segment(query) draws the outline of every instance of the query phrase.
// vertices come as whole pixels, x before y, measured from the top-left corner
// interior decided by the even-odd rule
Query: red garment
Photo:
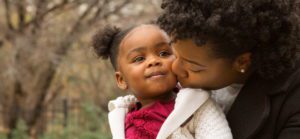
[[[126,139],[155,139],[163,123],[168,116],[174,108],[175,100],[175,99],[170,100],[172,101],[166,102],[156,101],[155,103],[148,107],[140,110],[137,110],[140,108],[135,109],[131,111],[126,115],[125,124],[125,135]],[[137,104],[137,106],[139,105],[141,104]]]

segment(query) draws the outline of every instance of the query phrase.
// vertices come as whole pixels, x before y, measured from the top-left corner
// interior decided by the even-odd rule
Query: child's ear
[[[235,60],[233,66],[234,70],[235,70],[241,73],[244,73],[248,71],[251,63],[251,53],[249,52],[245,53],[244,53],[238,56]]]
[[[118,72],[115,72],[115,76],[117,83],[118,87],[123,90],[129,89],[128,88],[128,86],[125,80],[124,79],[124,78],[121,72],[120,71],[116,71]]]

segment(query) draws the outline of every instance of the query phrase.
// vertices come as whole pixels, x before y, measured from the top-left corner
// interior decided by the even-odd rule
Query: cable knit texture
[[[117,99],[109,101],[108,106],[108,110],[110,111],[114,111],[112,110],[120,108],[124,108],[126,109],[126,113],[128,112],[128,108],[129,110],[137,101],[136,97],[132,95],[128,95],[126,96],[122,96],[117,98]]]
[[[232,135],[224,114],[220,107],[218,107],[214,101],[212,99],[208,99],[194,114],[192,118],[189,119],[183,126],[179,128],[168,137],[168,139],[195,139],[193,138],[200,139],[232,139]]]

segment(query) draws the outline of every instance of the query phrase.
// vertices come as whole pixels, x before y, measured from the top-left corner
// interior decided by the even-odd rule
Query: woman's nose
[[[188,77],[188,73],[187,72],[184,68],[184,64],[183,63],[180,59],[176,58],[172,64],[172,70],[177,76],[177,77],[181,78],[185,78]]]

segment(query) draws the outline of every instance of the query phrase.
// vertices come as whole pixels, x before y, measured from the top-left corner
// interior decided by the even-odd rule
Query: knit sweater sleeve
[[[137,100],[134,96],[130,95],[129,95],[122,97],[118,97],[117,99],[109,101],[108,106],[109,111],[108,116],[109,125],[111,130],[111,133],[113,137],[113,139],[124,139],[125,137],[125,129],[124,125],[125,121],[125,116],[129,109],[131,105],[138,101]]]
[[[195,138],[198,139],[231,139],[233,138],[228,124],[225,116],[222,110],[213,100],[209,98],[196,112],[194,115],[193,121],[190,122],[194,123],[192,125],[195,130]]]

